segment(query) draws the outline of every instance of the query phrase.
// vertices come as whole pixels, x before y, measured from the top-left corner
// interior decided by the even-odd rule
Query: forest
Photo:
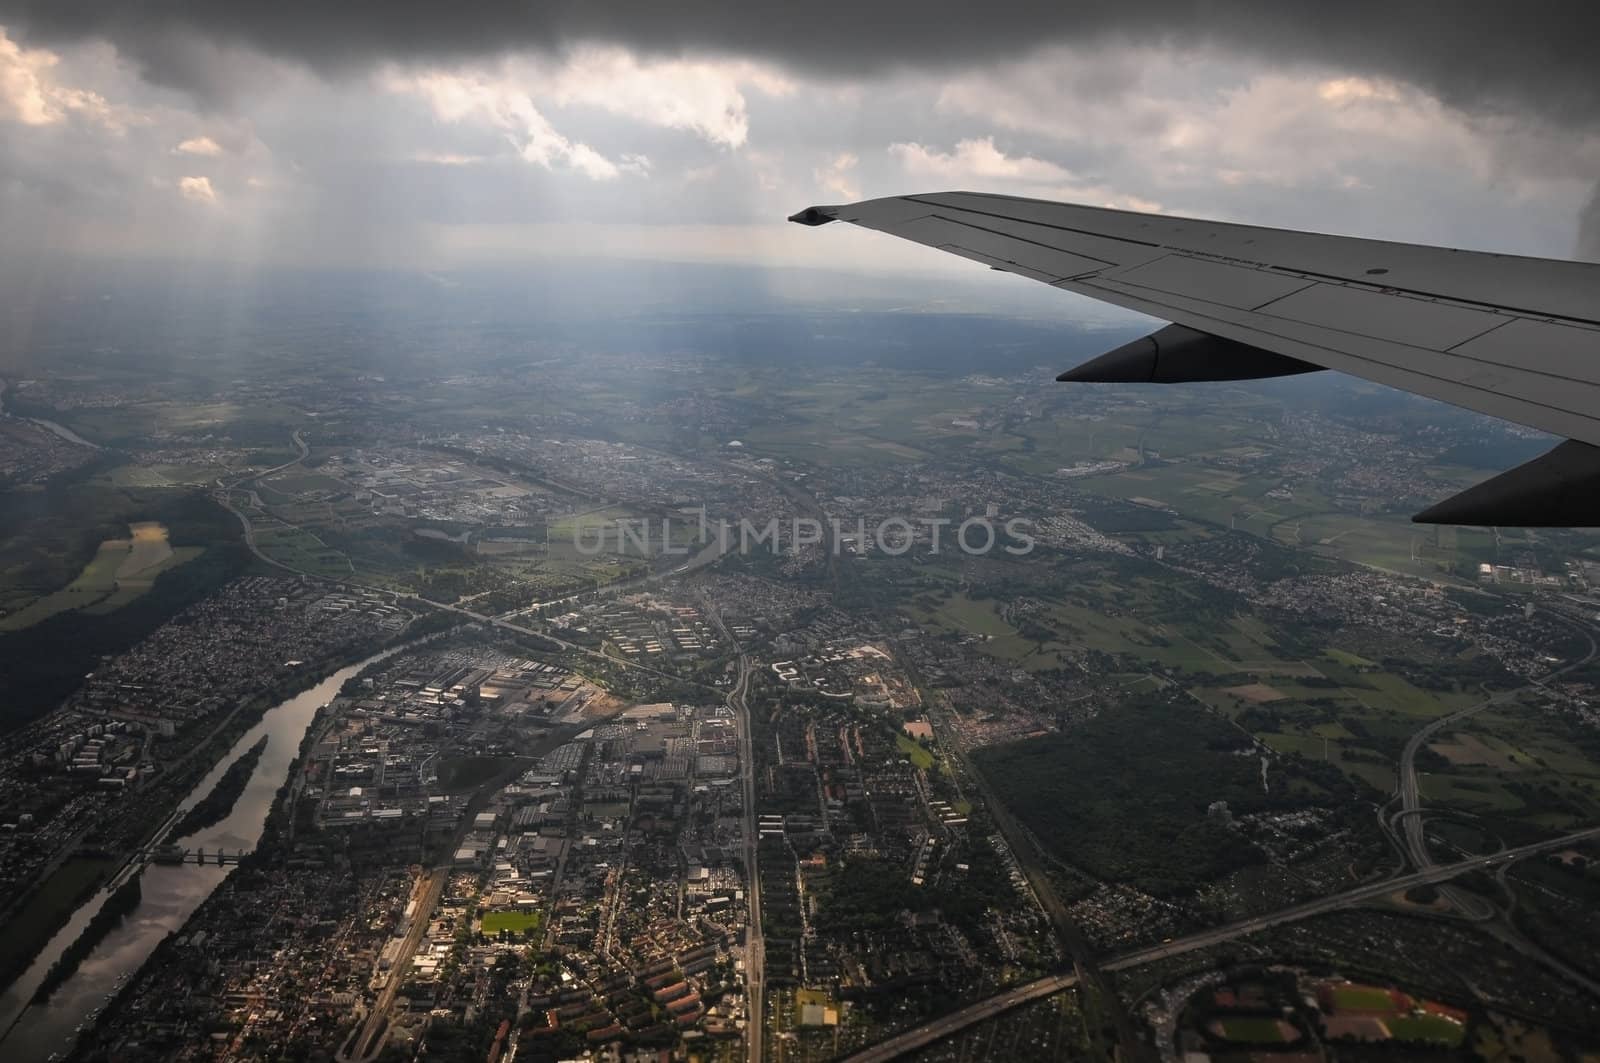
[[[1252,740],[1226,720],[1192,702],[1155,696],[1132,701],[1061,733],[980,749],[973,759],[996,795],[1034,834],[1052,855],[1101,879],[1127,884],[1157,896],[1173,897],[1265,858],[1248,839],[1207,811],[1214,802],[1225,802],[1232,817],[1277,808],[1304,807],[1306,798],[1291,795],[1291,781],[1304,766],[1277,761],[1265,776]],[[1319,787],[1340,786],[1338,779],[1318,776]],[[1349,796],[1341,793],[1333,801],[1348,803]]]

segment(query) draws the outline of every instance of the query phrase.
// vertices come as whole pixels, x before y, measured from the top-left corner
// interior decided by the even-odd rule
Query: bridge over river
[[[186,864],[203,865],[210,864],[218,866],[229,864],[238,864],[253,851],[244,849],[230,850],[219,848],[209,854],[205,848],[187,849],[176,846],[161,846],[140,851],[140,856],[162,865],[179,865]]]

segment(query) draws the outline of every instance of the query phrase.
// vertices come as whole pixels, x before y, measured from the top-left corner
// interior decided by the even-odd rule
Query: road
[[[1102,970],[1119,971],[1202,949],[1269,928],[1357,905],[1423,884],[1444,882],[1472,870],[1490,868],[1535,854],[1600,837],[1600,826],[1566,835],[1444,865],[1440,865],[1353,888],[1343,892],[1117,956],[1100,964]],[[1038,1000],[1078,984],[1076,974],[1061,974],[1026,983],[941,1017],[847,1057],[847,1063],[881,1063],[926,1046],[1025,1003]]]
[[[601,660],[616,666],[652,674],[678,682],[683,682],[682,677],[667,671],[617,657],[555,637],[545,632],[499,617],[409,594],[386,591],[396,602],[411,605],[423,610],[439,610],[453,613],[489,626],[545,640],[562,649]],[[239,510],[224,493],[217,495],[217,501],[240,521],[244,528],[244,543],[256,558],[266,564],[295,575],[306,576],[327,583],[360,591],[372,591],[377,588],[356,581],[297,569],[264,553],[255,542],[253,526],[247,514]]]
[[[762,1063],[764,1048],[764,953],[758,856],[757,803],[753,730],[747,699],[752,662],[725,624],[720,613],[710,602],[705,602],[706,611],[724,638],[738,653],[738,678],[726,702],[735,713],[740,739],[740,765],[743,820],[741,830],[743,859],[746,869],[747,920],[744,955],[747,990],[747,1059],[752,1063]]]
[[[387,591],[396,601],[425,610],[440,610],[453,613],[492,627],[545,640],[564,650],[588,656],[619,667],[650,674],[676,682],[684,682],[682,677],[674,673],[563,640],[543,631],[513,622],[510,618],[527,613],[527,607],[498,616],[489,615],[456,605],[437,602],[419,596]],[[215,499],[239,520],[243,528],[245,545],[258,560],[284,571],[355,590],[372,591],[373,587],[354,580],[299,570],[264,553],[255,541],[254,527],[248,515],[233,504],[228,492],[298,464],[308,456],[309,448],[298,429],[291,436],[299,454],[297,458],[258,473],[251,473],[226,484],[219,481]],[[637,579],[640,583],[685,573],[715,562],[727,552],[721,544],[714,541],[668,572],[648,574]],[[598,590],[608,592],[622,590],[622,584],[612,584]],[[724,630],[725,637],[732,637]]]

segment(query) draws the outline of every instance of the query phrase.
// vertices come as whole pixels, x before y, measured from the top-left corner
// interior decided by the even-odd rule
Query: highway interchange
[[[1600,837],[1600,826],[1570,834],[1393,877],[1280,910],[1119,955],[1100,964],[1103,970],[1118,971],[1206,948],[1262,930],[1360,904],[1425,884],[1445,882],[1469,871],[1494,868],[1542,852]],[[962,1029],[1024,1004],[1075,986],[1078,980],[1076,974],[1059,974],[1020,985],[922,1025],[847,1057],[847,1063],[881,1063],[958,1033]]]

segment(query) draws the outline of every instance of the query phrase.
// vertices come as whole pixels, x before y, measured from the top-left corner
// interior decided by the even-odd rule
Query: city
[[[1592,704],[1597,609],[1585,539],[1405,531],[1382,515],[1430,489],[1432,457],[1488,431],[1465,415],[1423,433],[1345,413],[1291,414],[1293,398],[1243,397],[1230,424],[1167,441],[1155,398],[1015,400],[989,379],[933,378],[902,400],[940,411],[888,447],[867,443],[878,412],[858,399],[829,447],[797,454],[789,441],[804,425],[763,430],[764,401],[715,400],[728,425],[712,440],[672,446],[702,407],[641,408],[634,442],[581,442],[610,413],[563,411],[560,445],[527,431],[429,431],[453,385],[430,384],[433,415],[293,428],[282,449],[252,452],[215,437],[208,472],[173,476],[195,453],[181,435],[129,452],[171,492],[209,494],[216,517],[165,524],[173,574],[220,554],[215,585],[98,664],[68,698],[7,738],[6,868],[15,893],[11,999],[39,984],[11,1037],[53,1030],[50,1001],[86,976],[28,959],[70,945],[72,908],[154,875],[224,875],[169,932],[134,934],[139,911],[87,945],[89,957],[132,934],[146,951],[69,1041],[78,1058],[245,1058],[292,1048],[360,1060],[438,1053],[514,1058],[876,1059],[914,1048],[935,1059],[1005,1051],[1214,1053],[1238,1046],[1395,1040],[1456,1047],[1511,1036],[1563,1042],[1598,1018],[1578,940],[1600,793]],[[270,732],[284,773],[261,795],[255,836],[169,830],[202,797],[230,812],[216,771],[244,752],[270,702],[343,668],[295,733]],[[1457,936],[1461,959],[1400,963],[1387,943],[1410,934]],[[77,434],[107,414],[138,420],[138,396],[50,407]],[[1010,552],[959,530],[1012,522],[1030,541]],[[122,581],[74,609],[119,614]],[[1084,437],[1060,439],[1064,403],[1080,409]],[[1045,454],[983,443],[1054,436]],[[339,392],[322,384],[299,400],[342,409]]]

